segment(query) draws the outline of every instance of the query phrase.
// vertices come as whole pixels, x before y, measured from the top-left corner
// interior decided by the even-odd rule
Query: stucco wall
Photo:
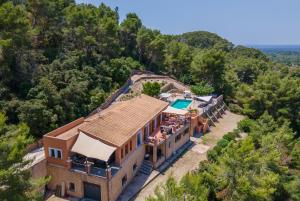
[[[115,201],[123,190],[131,181],[135,175],[138,171],[143,161],[145,153],[145,149],[144,144],[130,153],[125,159],[120,170],[113,176],[109,182],[109,196],[108,193],[107,186],[107,182],[106,178],[94,176],[89,175],[83,172],[77,172],[68,170],[62,166],[51,164],[47,164],[47,173],[51,176],[51,180],[49,184],[48,183],[48,188],[54,191],[57,185],[62,185],[62,182],[64,182],[66,193],[69,195],[81,198],[84,196],[84,189],[83,182],[87,182],[99,185],[101,188],[101,201]],[[71,182],[75,184],[75,191],[73,192],[68,189]],[[126,185],[122,186],[122,178],[127,174],[127,181]],[[135,164],[138,166],[134,172],[133,170],[133,165]]]
[[[110,191],[110,200],[113,201],[117,199],[120,194],[126,187],[131,181],[135,175],[138,171],[144,159],[145,151],[145,145],[141,145],[141,146],[137,148],[131,153],[128,156],[122,164],[122,168],[121,169],[111,180],[109,185]],[[126,174],[127,176],[127,182],[125,186],[122,186],[122,179]],[[135,171],[133,171],[133,165],[137,163],[137,167]]]
[[[42,159],[44,160],[40,161],[32,166],[30,168],[31,175],[32,179],[39,179],[44,177],[47,176],[47,172],[46,163],[47,163],[46,159]]]
[[[65,187],[67,195],[69,195],[81,198],[84,196],[84,189],[83,182],[87,182],[99,185],[101,188],[101,199],[102,201],[106,201],[108,200],[107,193],[107,183],[105,178],[103,178],[95,176],[89,176],[88,174],[81,172],[70,171],[63,167],[61,167],[57,165],[48,164],[47,166],[48,174],[49,175],[51,176],[51,180],[48,184],[48,188],[55,191],[56,185],[62,185],[62,182],[64,182]],[[75,192],[69,191],[69,186],[71,182],[75,184]]]
[[[188,142],[190,138],[189,133],[185,134],[186,135],[181,135],[181,139],[179,141],[175,142],[175,139],[177,135],[182,134],[185,132],[183,131],[180,133],[172,135],[167,139],[166,144],[167,142],[166,147],[166,156],[167,158],[171,157],[173,152],[174,152],[178,149],[183,145]]]
[[[44,143],[44,146],[45,156],[48,162],[66,167],[67,167],[67,164],[66,160],[68,159],[69,155],[69,151],[67,148],[67,142],[68,141],[59,139],[52,137],[45,137],[45,135],[43,139]],[[62,151],[62,159],[55,158],[53,157],[49,157],[49,147],[59,149]]]

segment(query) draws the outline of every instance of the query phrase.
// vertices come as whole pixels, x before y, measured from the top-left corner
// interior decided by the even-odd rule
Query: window
[[[69,191],[75,192],[75,184],[71,182],[70,184],[69,182]]]
[[[131,139],[130,141],[130,151],[134,150],[133,149],[133,143]]]
[[[49,147],[48,150],[49,148],[49,157],[57,158],[58,159],[62,159],[62,151],[60,149],[52,148]]]
[[[180,134],[176,136],[175,141],[176,142],[180,140],[181,138],[181,134]]]
[[[50,156],[51,157],[55,157],[55,150],[51,148],[50,151],[49,157]]]
[[[156,119],[158,124],[159,127],[161,123],[161,114],[159,114]]]
[[[124,187],[124,186],[127,182],[127,175],[125,175],[122,179],[122,187]]]
[[[137,165],[136,162],[133,166],[133,171],[134,173],[137,168]]]
[[[158,128],[157,127],[157,116],[154,121],[154,129]]]
[[[189,128],[186,128],[183,134],[184,135],[188,134],[189,132]]]
[[[148,137],[150,132],[150,127],[149,123],[144,127],[144,131],[145,137]]]
[[[60,159],[62,158],[61,153],[61,151],[59,150],[57,150],[57,158],[61,158]]]
[[[152,120],[151,123],[151,128],[150,133],[154,133],[153,132],[155,128],[154,125],[155,127],[155,120]]]
[[[137,147],[139,147],[142,143],[142,133],[140,130],[137,135]]]
[[[125,155],[129,154],[128,153],[128,144],[126,144],[125,147]]]
[[[124,156],[124,151],[122,147],[121,150],[121,160]]]

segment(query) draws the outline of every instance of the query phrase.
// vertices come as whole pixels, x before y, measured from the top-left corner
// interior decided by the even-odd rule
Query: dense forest
[[[272,61],[282,63],[291,66],[300,66],[300,50],[299,52],[295,51],[281,51],[277,52],[267,53],[267,54]]]
[[[119,21],[118,9],[112,9],[103,4],[98,7],[84,4],[77,4],[72,0],[31,0],[9,1],[0,1],[0,112],[0,148],[1,152],[0,167],[0,186],[6,186],[0,189],[0,200],[37,200],[37,194],[32,191],[35,184],[28,180],[27,171],[17,167],[26,165],[21,157],[27,144],[41,137],[45,133],[88,113],[103,103],[106,97],[123,84],[134,69],[144,69],[159,73],[167,74],[191,86],[197,91],[208,91],[218,94],[223,94],[232,111],[246,115],[250,118],[241,123],[239,129],[234,133],[245,132],[249,134],[246,139],[237,141],[231,137],[223,140],[217,148],[210,153],[209,161],[201,164],[198,171],[185,176],[179,184],[172,179],[150,200],[173,200],[186,194],[186,200],[300,200],[300,140],[300,68],[294,68],[271,62],[265,54],[255,49],[235,45],[213,33],[199,31],[175,35],[165,35],[156,30],[145,27],[137,15],[130,12],[123,21]],[[9,193],[15,196],[8,198]]]
[[[300,46],[298,45],[258,45],[252,47],[257,48],[259,49],[267,55],[270,60],[275,62],[280,63],[291,66],[300,66]]]

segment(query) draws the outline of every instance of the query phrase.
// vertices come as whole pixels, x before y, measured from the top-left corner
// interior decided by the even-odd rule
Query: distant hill
[[[255,48],[260,50],[266,54],[268,55],[268,56],[272,61],[281,63],[286,64],[292,66],[300,66],[300,45],[251,45],[247,47],[250,47]]]
[[[197,48],[202,48],[200,49],[207,48],[211,48],[213,47],[218,49],[229,50],[233,48],[233,44],[227,40],[217,35],[217,34],[205,31],[193,31],[195,32],[190,32],[184,33],[180,35],[176,36],[178,40],[178,41],[183,42],[189,45],[190,46]]]

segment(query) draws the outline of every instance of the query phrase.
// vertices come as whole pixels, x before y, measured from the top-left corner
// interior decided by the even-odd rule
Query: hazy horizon
[[[267,0],[263,1],[259,0],[246,1],[234,0],[221,1],[215,0],[208,1],[200,0],[192,0],[185,2],[178,0],[154,0],[150,1],[144,0],[76,0],[77,3],[90,3],[98,6],[102,2],[108,5],[112,8],[118,7],[120,16],[120,20],[124,19],[127,13],[134,12],[141,18],[144,25],[150,28],[157,29],[166,34],[177,34],[199,30],[213,32],[227,39],[235,44],[247,45],[251,44],[268,45],[289,45],[300,44],[300,27],[297,25],[300,18],[300,12],[297,11],[300,6],[300,1],[296,0],[289,0],[288,2],[281,0]]]

